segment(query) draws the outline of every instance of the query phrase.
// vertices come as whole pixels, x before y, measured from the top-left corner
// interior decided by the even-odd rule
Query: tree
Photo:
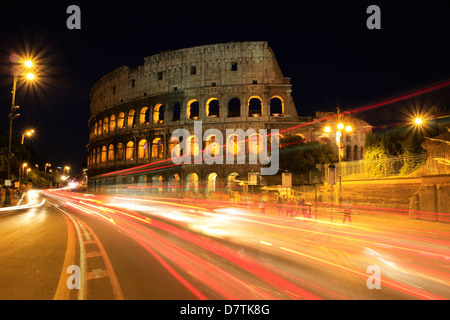
[[[288,136],[281,142],[280,149],[280,168],[283,170],[288,170],[294,173],[306,173],[315,167],[316,164],[325,164],[338,161],[337,155],[333,151],[328,143],[310,142],[306,142],[299,136]]]
[[[365,161],[365,171],[371,176],[384,176],[396,173],[403,175],[411,173],[423,164],[423,158],[418,157],[426,152],[421,145],[425,138],[425,134],[418,134],[410,129],[412,127],[398,127],[389,131],[376,134],[372,133],[366,134],[364,159]],[[400,162],[401,166],[397,173],[394,168],[394,161]]]

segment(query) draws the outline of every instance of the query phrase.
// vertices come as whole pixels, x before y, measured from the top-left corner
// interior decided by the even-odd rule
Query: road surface
[[[0,210],[0,299],[80,299],[85,300],[110,299],[192,300],[199,299],[232,300],[366,299],[450,299],[450,224],[410,219],[406,216],[373,208],[352,207],[351,222],[343,220],[343,211],[332,207],[322,206],[317,216],[286,217],[262,208],[217,201],[152,197],[97,195],[55,190],[44,192],[34,193],[32,205],[15,210]]]

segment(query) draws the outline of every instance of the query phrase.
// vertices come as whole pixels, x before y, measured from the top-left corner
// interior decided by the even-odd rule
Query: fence
[[[386,157],[374,160],[363,159],[352,161],[343,161],[340,163],[335,164],[338,174],[340,173],[342,180],[376,179],[390,177],[411,177],[434,174],[434,168],[426,165],[428,156],[425,152],[425,154]],[[328,181],[328,172],[326,164],[322,169],[324,181]]]

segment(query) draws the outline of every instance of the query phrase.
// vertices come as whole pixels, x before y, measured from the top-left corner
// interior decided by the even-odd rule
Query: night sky
[[[144,57],[164,51],[209,44],[233,41],[267,41],[273,50],[284,75],[291,78],[294,101],[301,116],[312,116],[315,110],[334,111],[338,105],[344,110],[350,110],[394,97],[450,79],[450,1],[409,2],[405,1],[374,1],[317,1],[313,4],[303,4],[299,1],[239,1],[180,2],[166,0],[163,5],[153,1],[140,2],[126,1],[100,2],[60,1],[53,5],[37,2],[26,4],[20,1],[2,3],[0,17],[0,118],[1,133],[8,134],[12,79],[9,58],[11,52],[31,52],[38,57],[38,85],[31,88],[20,85],[17,92],[16,104],[21,106],[21,116],[14,121],[14,135],[18,137],[25,128],[32,127],[38,132],[35,137],[25,142],[39,157],[53,164],[72,166],[76,172],[86,161],[86,146],[88,142],[89,92],[92,86],[100,77],[122,65],[133,67],[144,64]],[[433,94],[357,115],[372,124],[390,124],[405,115],[398,111],[414,104],[424,107],[434,104],[450,109],[449,101],[450,91],[447,87]],[[75,3],[81,8],[81,30],[70,30],[66,27],[67,7]],[[376,3],[381,9],[381,30],[370,30],[366,27],[367,7]]]

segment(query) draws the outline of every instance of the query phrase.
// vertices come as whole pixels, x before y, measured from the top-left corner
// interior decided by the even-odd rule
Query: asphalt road
[[[96,196],[56,191],[41,194],[38,201],[39,206],[8,212],[0,212],[0,299],[139,299],[162,300],[219,299],[283,300],[298,299],[450,299],[450,231],[447,224],[411,220],[389,214],[370,214],[361,209],[354,210],[351,223],[342,223],[342,215],[324,208],[317,219],[291,219],[250,207],[234,206],[230,203],[181,201],[146,197]]]

